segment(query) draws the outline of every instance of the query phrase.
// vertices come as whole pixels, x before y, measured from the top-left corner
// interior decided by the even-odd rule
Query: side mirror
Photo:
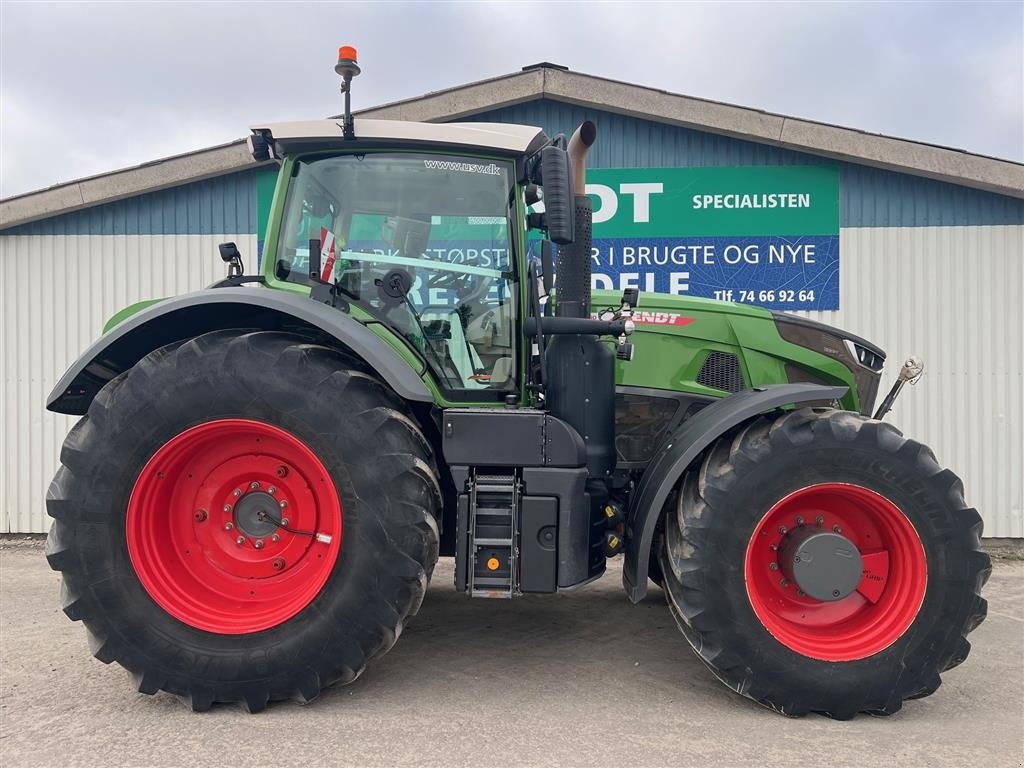
[[[234,241],[218,244],[218,249],[222,259],[228,266],[228,277],[237,276],[242,276],[244,269],[240,253]]]
[[[546,227],[549,240],[556,244],[565,245],[573,242],[575,235],[575,207],[574,192],[567,152],[559,147],[551,145],[543,148],[540,154],[540,166]]]

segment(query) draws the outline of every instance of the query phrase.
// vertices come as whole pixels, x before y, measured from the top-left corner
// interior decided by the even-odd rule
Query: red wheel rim
[[[342,507],[334,484],[323,463],[303,442],[278,427],[252,420],[222,419],[191,427],[169,440],[148,461],[136,480],[127,508],[126,535],[129,556],[140,582],[154,601],[175,618],[195,628],[222,634],[244,634],[269,629],[295,616],[315,598],[328,579],[341,549]]]
[[[774,638],[795,652],[824,661],[849,661],[868,657],[892,645],[912,624],[923,602],[927,583],[927,562],[919,535],[906,515],[887,498],[868,488],[852,484],[826,483],[803,488],[784,497],[766,513],[754,531],[747,548],[745,560],[746,591],[756,616]],[[778,553],[785,536],[800,526],[816,526],[842,534],[859,550],[863,567],[860,583],[852,593],[836,601],[819,601],[799,591],[779,570]]]

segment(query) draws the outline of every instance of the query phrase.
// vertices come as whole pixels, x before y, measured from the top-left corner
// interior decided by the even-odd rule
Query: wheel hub
[[[257,539],[269,536],[277,530],[278,526],[274,521],[280,519],[278,505],[278,501],[272,495],[265,491],[253,491],[242,496],[234,507],[234,525],[243,535]]]
[[[784,575],[795,583],[799,589],[811,597],[821,601],[833,601],[842,600],[856,590],[862,578],[863,565],[861,555],[856,546],[850,540],[838,533],[822,531],[814,528],[800,527],[787,535],[778,551],[778,561]]]

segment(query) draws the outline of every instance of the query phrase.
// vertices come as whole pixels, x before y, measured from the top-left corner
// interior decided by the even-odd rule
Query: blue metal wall
[[[562,132],[568,134],[585,119],[593,120],[598,126],[599,138],[591,155],[592,167],[650,167],[826,164],[832,161],[818,156],[723,136],[548,100],[537,100],[468,117],[467,121],[506,122],[540,126],[552,135]],[[841,227],[996,225],[1024,223],[1024,200],[849,163],[840,163]]]
[[[245,233],[257,233],[257,176],[263,169],[252,169],[150,193],[26,224],[2,231],[2,235],[155,235]]]
[[[569,133],[584,119],[593,120],[599,126],[599,140],[592,154],[592,167],[653,167],[824,164],[832,161],[810,154],[547,100],[538,100],[468,117],[470,121],[509,122],[541,126],[550,134]],[[258,224],[256,177],[260,170],[254,169],[148,194],[4,230],[2,235],[139,234],[202,234],[256,232]],[[841,227],[900,227],[1024,224],[1024,200],[850,163],[840,163]]]

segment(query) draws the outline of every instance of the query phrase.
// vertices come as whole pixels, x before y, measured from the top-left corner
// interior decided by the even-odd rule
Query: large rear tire
[[[432,449],[395,394],[340,353],[284,334],[223,331],[208,334],[154,352],[105,386],[64,442],[59,469],[47,496],[47,511],[54,519],[47,543],[47,559],[62,575],[62,602],[68,617],[84,621],[95,657],[127,668],[144,694],[163,690],[187,698],[195,710],[207,709],[215,702],[238,702],[253,712],[278,699],[312,700],[327,685],[354,681],[369,659],[388,650],[419,607],[438,554],[437,520],[441,499]]]
[[[982,523],[976,511],[965,506],[961,480],[938,465],[930,449],[904,437],[894,426],[849,412],[807,408],[772,419],[759,417],[731,438],[722,438],[708,451],[701,466],[684,476],[676,504],[667,508],[660,555],[667,601],[680,629],[702,661],[731,689],[787,716],[817,712],[842,720],[861,712],[890,715],[900,709],[904,700],[928,695],[940,686],[939,673],[964,661],[971,647],[965,636],[986,616],[986,602],[978,595],[990,572],[989,558],[978,549]],[[803,565],[793,551],[812,534],[846,559],[856,550],[854,569],[843,575],[844,561],[840,557],[823,578],[836,580],[837,589],[812,597],[817,584],[807,578],[795,584],[797,568],[807,568],[812,545],[806,545]],[[837,588],[846,577],[849,588]]]

